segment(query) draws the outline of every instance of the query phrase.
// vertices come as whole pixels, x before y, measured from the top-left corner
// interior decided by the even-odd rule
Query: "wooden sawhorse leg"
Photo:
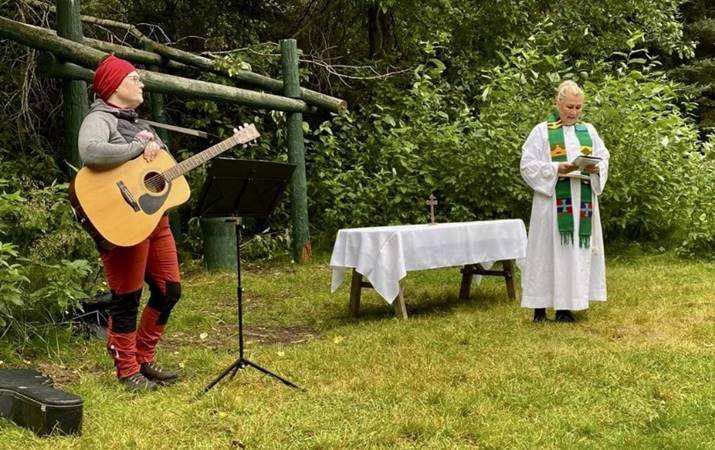
[[[469,299],[472,280],[473,275],[494,276],[499,276],[504,277],[508,296],[512,300],[516,300],[516,286],[513,269],[513,260],[503,260],[502,263],[503,270],[485,270],[481,264],[472,264],[464,266],[461,270],[462,276],[459,297],[461,299]]]
[[[363,276],[353,268],[352,274],[350,294],[349,310],[351,315],[357,317],[359,313],[361,294],[361,289],[363,284],[362,280]]]
[[[511,300],[517,300],[516,289],[516,283],[514,275],[514,265],[512,260],[504,260],[502,262],[505,281],[508,295]]]
[[[359,314],[362,287],[372,288],[372,284],[363,280],[363,275],[353,268],[352,275],[350,292],[349,311],[351,315],[357,317]],[[404,286],[400,280],[400,284],[398,298],[393,301],[395,313],[398,318],[407,319],[407,312],[404,297]]]
[[[473,275],[475,275],[471,265],[463,267],[460,271],[462,274],[461,284],[460,285],[459,298],[463,300],[469,299]]]
[[[408,318],[404,296],[404,286],[401,280],[400,282],[398,296],[393,302],[396,317],[400,319],[406,319]]]

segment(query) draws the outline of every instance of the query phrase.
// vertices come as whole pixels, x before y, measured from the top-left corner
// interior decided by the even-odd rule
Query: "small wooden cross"
[[[431,192],[429,199],[424,203],[430,207],[431,221],[432,225],[436,224],[435,217],[435,207],[438,203],[438,202],[435,196]]]

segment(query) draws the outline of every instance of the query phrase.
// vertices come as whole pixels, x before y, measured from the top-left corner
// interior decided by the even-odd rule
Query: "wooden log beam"
[[[81,43],[57,36],[56,33],[46,29],[29,25],[0,16],[0,37],[12,40],[36,49],[53,53],[61,59],[65,61],[70,61],[85,67],[96,67],[101,60],[107,53],[87,46]]]
[[[143,50],[85,37],[82,42],[88,46],[102,51],[108,53],[112,53],[119,57],[135,63],[166,67],[172,69],[179,70],[194,69],[182,63],[166,59],[158,54]]]
[[[143,82],[150,92],[177,95],[184,97],[227,102],[251,106],[261,109],[272,109],[290,112],[313,112],[314,108],[309,106],[303,101],[270,94],[181,77],[142,70],[138,70]]]
[[[290,112],[314,112],[315,109],[301,100],[211,83],[143,70],[138,70],[147,92],[174,95],[185,98],[191,98],[226,102],[250,106],[260,109],[272,109]],[[60,63],[51,53],[43,53],[40,57],[38,66],[47,76],[64,79],[79,79],[91,82],[94,75],[92,70],[70,63]]]
[[[55,31],[40,27],[10,20],[0,15],[0,36],[8,38],[37,49],[54,53],[62,58],[87,67],[95,67],[104,56],[111,53],[135,63],[154,65],[159,65],[174,69],[184,69],[191,68],[184,64],[168,60],[160,55],[146,51],[90,38],[82,37],[80,42],[63,40]],[[74,59],[67,57],[77,54]]]
[[[248,71],[239,71],[231,73],[217,66],[214,60],[197,55],[158,43],[148,38],[133,25],[120,22],[82,15],[81,20],[87,22],[112,27],[116,27],[127,30],[131,34],[146,48],[169,59],[226,76],[255,87],[274,93],[283,93],[283,82],[275,79]],[[309,104],[335,112],[342,112],[347,110],[347,101],[305,88],[300,88],[301,98]],[[55,12],[56,8],[51,5],[35,0],[23,0],[28,4],[46,9]],[[145,62],[149,64],[156,64],[156,62]],[[117,56],[125,57],[116,52]],[[131,58],[131,61],[140,62]],[[114,51],[110,50],[101,49],[107,51]]]
[[[222,85],[147,71],[139,71],[142,75],[147,91],[176,95],[184,97],[236,103],[263,109],[274,109],[290,112],[310,112],[314,111],[304,101]],[[68,39],[61,38],[49,30],[14,21],[0,16],[0,36],[16,41],[36,49],[52,53],[63,60],[87,67],[96,67],[107,53]],[[78,70],[83,67],[69,68],[61,64],[51,64],[44,71],[52,76],[53,70],[57,77],[65,79],[78,79],[92,82],[93,70]]]
[[[169,68],[179,70],[193,69],[194,68],[181,63],[167,59],[158,54],[147,51],[82,36],[77,42],[84,44],[89,47],[103,52],[107,54],[113,53],[117,56],[135,63],[151,65],[158,65]],[[37,33],[42,37],[49,39],[53,36],[57,36],[57,33],[53,30],[19,22],[15,22],[24,26],[16,32],[10,29],[8,32],[18,36],[20,35],[24,36],[31,31]],[[2,21],[0,21],[0,36],[4,30]],[[7,36],[12,39],[10,35]],[[24,43],[24,41],[18,41]]]
[[[283,93],[284,85],[282,81],[248,71],[239,71],[230,74],[226,71],[217,67],[215,61],[207,58],[157,43],[147,38],[142,38],[141,40],[144,46],[154,52],[176,61],[227,76],[250,85],[275,93]],[[330,96],[308,89],[300,88],[300,97],[309,104],[335,112],[342,112],[347,110],[347,101]]]
[[[145,35],[133,25],[117,21],[99,18],[86,15],[80,15],[80,21],[107,27],[117,28],[126,30],[130,34],[139,39]],[[57,12],[57,8],[53,5],[39,0],[21,0],[28,5],[39,7],[45,10],[55,13]]]

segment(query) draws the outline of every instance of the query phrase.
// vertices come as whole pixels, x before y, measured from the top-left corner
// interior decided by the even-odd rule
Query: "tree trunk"
[[[377,25],[378,21],[377,19],[379,11],[378,6],[373,4],[374,5],[369,6],[367,11],[368,17],[368,45],[369,43],[368,58],[372,59],[375,57],[377,50]]]

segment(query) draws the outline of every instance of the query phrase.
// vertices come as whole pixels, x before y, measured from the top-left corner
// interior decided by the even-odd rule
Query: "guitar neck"
[[[221,142],[177,164],[163,173],[164,178],[168,181],[172,180],[195,168],[236,145],[236,139],[232,137]]]

